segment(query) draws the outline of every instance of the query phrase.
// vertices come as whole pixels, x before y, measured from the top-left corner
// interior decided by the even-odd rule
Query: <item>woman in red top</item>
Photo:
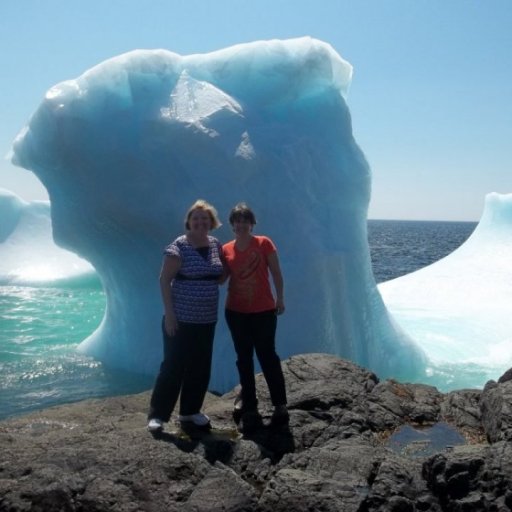
[[[277,324],[277,316],[285,311],[283,292],[284,286],[275,244],[268,237],[252,235],[252,231],[256,221],[255,215],[245,203],[240,203],[231,210],[229,220],[235,234],[235,239],[222,247],[229,274],[229,281],[225,315],[233,340],[237,356],[237,364],[242,392],[235,403],[235,421],[242,419],[245,431],[262,421],[257,412],[257,401],[255,384],[253,355],[255,351],[268,386],[274,409],[272,424],[288,423],[288,416],[285,384],[280,359],[275,350],[275,335]],[[269,280],[269,270],[275,289],[275,299],[272,292]]]

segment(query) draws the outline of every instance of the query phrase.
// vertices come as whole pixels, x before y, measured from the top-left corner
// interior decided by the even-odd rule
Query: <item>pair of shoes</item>
[[[289,421],[289,413],[286,405],[278,405],[280,406],[275,406],[274,411],[271,418],[271,426],[279,426],[288,425]]]
[[[198,413],[191,415],[179,415],[178,420],[182,423],[191,423],[195,426],[200,427],[206,427],[210,425],[210,420],[208,416],[202,413]]]
[[[153,432],[159,432],[163,430],[163,421],[157,418],[151,418],[148,423],[147,427],[148,431]]]

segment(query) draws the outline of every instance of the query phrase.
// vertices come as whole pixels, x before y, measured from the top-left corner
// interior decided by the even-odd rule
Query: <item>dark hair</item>
[[[202,210],[207,212],[210,218],[211,222],[211,229],[215,229],[221,226],[216,209],[209,203],[202,199],[198,199],[188,210],[185,218],[185,229],[189,231],[190,227],[189,222],[193,212],[196,210]]]
[[[236,220],[241,219],[246,220],[252,225],[256,225],[256,218],[253,212],[247,204],[242,202],[233,207],[229,216],[229,221],[232,226]]]

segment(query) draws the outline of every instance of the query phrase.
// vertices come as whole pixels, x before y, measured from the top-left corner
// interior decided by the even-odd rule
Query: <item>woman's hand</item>
[[[267,257],[267,261],[268,265],[274,284],[276,295],[275,307],[276,309],[276,314],[279,315],[283,314],[285,310],[284,299],[283,300],[284,292],[284,283],[277,254],[277,252],[272,252]]]
[[[168,336],[170,337],[174,336],[178,328],[178,326],[176,318],[174,315],[167,314],[165,315],[164,324],[165,330]]]
[[[177,320],[173,308],[171,288],[171,283],[181,267],[181,262],[180,258],[174,255],[165,255],[163,261],[159,279],[165,314],[164,315],[164,328],[168,336],[172,336],[175,334],[178,327]]]

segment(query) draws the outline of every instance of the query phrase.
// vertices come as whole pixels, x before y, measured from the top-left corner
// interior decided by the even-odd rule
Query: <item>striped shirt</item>
[[[177,256],[181,261],[181,266],[177,275],[171,283],[173,306],[176,317],[178,321],[190,323],[208,323],[217,322],[219,290],[217,281],[222,274],[223,268],[221,259],[222,247],[218,240],[212,236],[208,236],[208,247],[195,249],[184,234],[175,240],[165,249],[164,254],[171,256]]]

